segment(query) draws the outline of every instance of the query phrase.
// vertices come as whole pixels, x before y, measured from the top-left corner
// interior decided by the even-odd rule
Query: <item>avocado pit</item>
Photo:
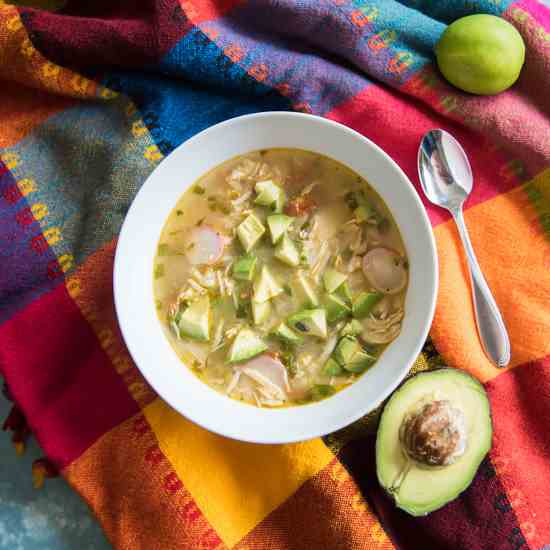
[[[447,400],[433,400],[416,407],[412,412],[405,416],[399,430],[399,438],[403,450],[408,457],[421,465],[431,467],[444,467],[452,464],[463,455],[466,449],[467,435],[465,416],[461,409],[455,407]]]

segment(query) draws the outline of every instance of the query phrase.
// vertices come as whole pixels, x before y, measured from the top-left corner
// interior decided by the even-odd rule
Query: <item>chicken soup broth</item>
[[[159,318],[167,338],[183,363],[212,388],[235,399],[264,408],[296,405],[326,398],[349,385],[374,365],[386,346],[399,335],[404,314],[404,302],[408,279],[407,255],[397,227],[386,205],[365,179],[334,160],[312,152],[294,149],[271,149],[250,153],[228,161],[201,177],[178,201],[162,229],[154,264],[154,292]]]

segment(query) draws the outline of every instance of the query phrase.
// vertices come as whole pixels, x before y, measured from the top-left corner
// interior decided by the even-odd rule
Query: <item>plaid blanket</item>
[[[73,1],[37,8],[0,5],[0,370],[14,399],[48,457],[92,508],[115,547],[133,549],[359,549],[390,548],[539,549],[550,543],[550,254],[550,11],[533,0],[400,0],[101,0]],[[465,266],[456,231],[447,213],[426,204],[435,233],[440,261],[440,292],[430,339],[414,368],[423,369],[444,363],[469,371],[485,383],[493,409],[494,445],[470,488],[459,499],[424,518],[413,518],[395,509],[377,486],[372,452],[376,413],[329,437],[292,445],[258,446],[225,439],[200,429],[170,409],[147,385],[124,348],[114,313],[112,287],[113,256],[123,217],[144,179],[178,144],[209,125],[234,116],[263,110],[294,110],[325,116],[354,128],[387,150],[417,186],[416,154],[421,134],[434,127],[447,129],[459,139],[471,159],[476,182],[465,215],[479,260],[509,328],[513,351],[511,367],[498,371],[487,362],[477,338]],[[493,98],[466,95],[446,84],[434,65],[432,48],[447,24],[461,16],[480,12],[496,14],[515,24],[527,45],[526,64],[514,88]]]

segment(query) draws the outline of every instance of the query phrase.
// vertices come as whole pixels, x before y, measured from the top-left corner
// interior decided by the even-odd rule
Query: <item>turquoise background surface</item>
[[[105,550],[111,548],[97,522],[87,506],[62,478],[47,479],[42,490],[33,489],[31,468],[33,460],[44,455],[32,437],[23,456],[17,456],[9,435],[5,432],[0,432],[0,550]],[[0,392],[0,426],[8,415],[11,405]]]

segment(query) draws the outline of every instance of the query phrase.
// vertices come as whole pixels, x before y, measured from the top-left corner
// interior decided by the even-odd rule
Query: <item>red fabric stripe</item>
[[[22,18],[34,44],[45,57],[63,66],[75,67],[128,67],[154,63],[161,59],[192,26],[177,0],[165,0],[161,2],[154,0],[122,0],[115,2],[108,0],[95,0],[91,2],[81,2],[71,1],[59,12],[51,12],[29,8],[20,8]]]
[[[494,431],[493,446],[491,456],[497,472],[508,494],[512,506],[520,522],[520,526],[530,545],[537,549],[550,542],[550,471],[548,467],[550,455],[550,356],[542,360],[511,370],[490,381],[487,386],[492,406]]]
[[[338,457],[349,470],[373,506],[384,528],[398,548],[413,548],[435,550],[462,549],[475,550],[500,550],[504,548],[527,550],[526,540],[504,488],[490,460],[485,458],[472,484],[459,498],[425,517],[416,518],[396,508],[378,484],[375,473],[374,438],[353,441],[343,448]]]
[[[38,299],[0,326],[0,369],[10,383],[9,390],[15,400],[26,413],[32,428],[48,457],[60,468],[74,460],[100,436],[139,411],[138,407],[101,348],[92,330],[68,294],[63,284]]]
[[[432,224],[436,225],[449,219],[450,215],[445,211],[428,203],[420,189],[417,168],[417,152],[422,136],[430,129],[439,128],[447,130],[458,139],[469,156],[474,176],[475,184],[471,195],[467,203],[467,207],[477,204],[517,186],[520,182],[514,170],[514,166],[508,166],[499,152],[481,136],[439,115],[427,107],[409,97],[403,99],[398,92],[389,89],[371,85],[356,96],[326,114],[327,117],[347,125],[369,138],[386,151],[401,167],[416,187],[427,209]]]

